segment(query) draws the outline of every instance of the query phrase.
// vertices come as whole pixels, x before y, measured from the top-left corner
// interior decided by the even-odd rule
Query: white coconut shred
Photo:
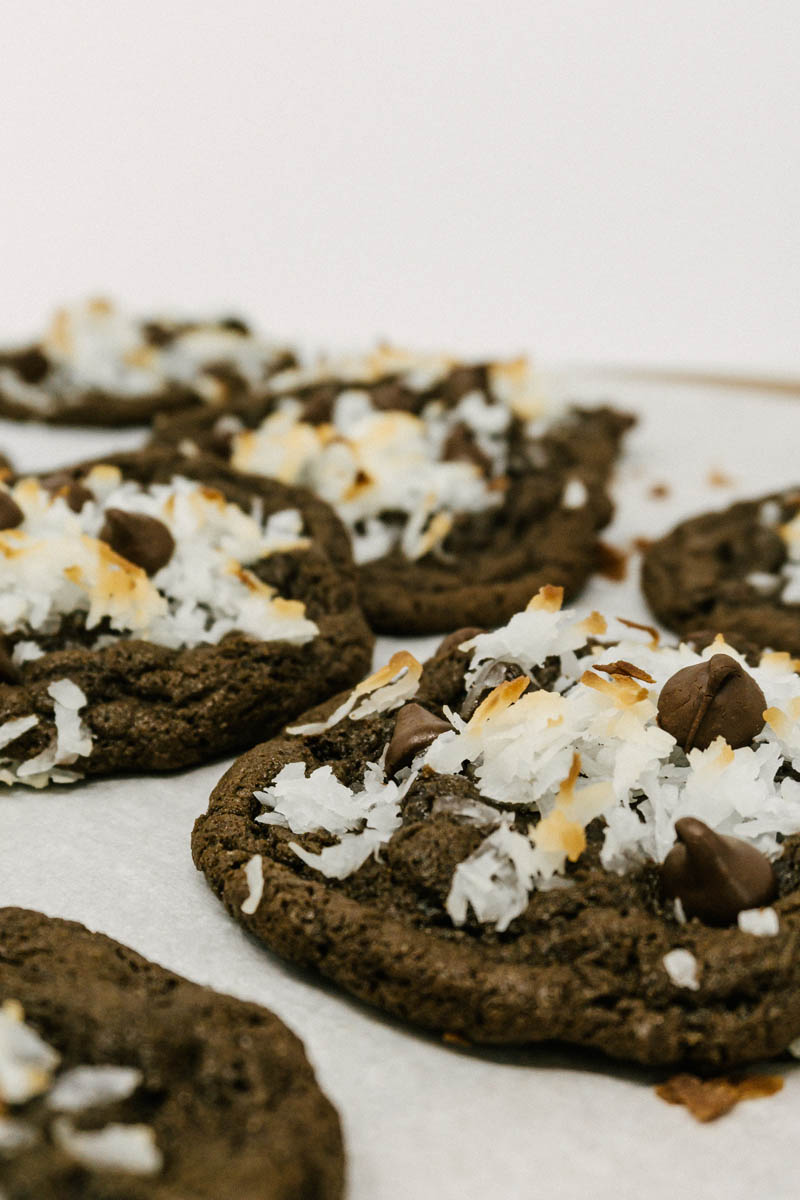
[[[605,821],[601,859],[604,869],[621,874],[647,861],[662,862],[675,842],[675,821],[684,816],[698,817],[718,833],[744,839],[772,860],[781,854],[781,838],[800,831],[800,783],[790,772],[800,772],[800,684],[795,661],[785,654],[766,652],[754,668],[720,638],[702,651],[659,644],[658,636],[620,624],[612,629],[598,613],[583,618],[560,607],[559,589],[547,588],[501,629],[475,637],[461,647],[470,653],[467,685],[494,663],[513,664],[523,675],[495,687],[467,721],[445,709],[453,729],[442,733],[393,780],[386,780],[380,763],[367,763],[363,785],[347,788],[320,768],[307,777],[304,764],[290,764],[257,796],[267,809],[258,820],[285,825],[299,834],[316,826],[340,841],[316,856],[295,847],[305,862],[326,874],[341,878],[380,848],[374,815],[383,805],[393,816],[381,825],[381,841],[387,841],[399,822],[400,800],[423,767],[447,776],[468,770],[479,790],[488,834],[476,851],[456,868],[447,902],[448,913],[457,926],[471,909],[477,919],[502,930],[523,911],[533,890],[569,886],[568,864],[578,860],[586,846],[586,825],[599,816]],[[687,754],[656,721],[659,690],[677,670],[705,661],[721,651],[739,661],[760,686],[767,701],[764,727],[751,744],[733,750],[722,738]],[[530,687],[530,678],[548,660],[559,669],[552,691]],[[757,933],[771,932],[775,921],[768,911],[743,922]],[[594,669],[608,664],[609,658],[631,665],[642,678]],[[527,822],[512,828],[521,805]],[[603,635],[614,649],[591,642]]]
[[[39,345],[48,362],[47,376],[40,382],[27,382],[10,366],[0,367],[0,390],[11,399],[43,412],[63,404],[76,403],[89,391],[105,391],[121,401],[162,392],[174,384],[189,385],[200,398],[215,402],[225,395],[219,379],[205,369],[220,363],[230,366],[251,385],[262,382],[286,354],[286,348],[253,333],[243,333],[214,320],[191,322],[187,329],[176,326],[172,337],[157,346],[148,338],[144,321],[124,312],[105,299],[94,299],[59,309]]]
[[[428,399],[419,414],[375,408],[366,386],[390,379],[413,391],[426,392],[460,364],[441,356],[421,356],[385,349],[363,358],[337,362],[313,370],[284,372],[270,380],[270,391],[279,396],[274,409],[257,428],[233,434],[231,463],[239,469],[310,487],[333,506],[350,530],[357,563],[373,561],[397,547],[412,562],[443,544],[458,514],[482,512],[502,504],[510,425],[514,416],[539,431],[542,423],[561,415],[564,406],[543,388],[541,377],[527,360],[491,364],[487,369],[489,397],[477,389],[464,394],[450,409],[439,399]],[[298,389],[331,381],[346,387],[338,393],[329,422],[315,424],[303,419]],[[441,459],[448,438],[457,428],[465,426],[488,467],[484,472],[474,461]],[[581,506],[588,497],[579,479],[565,485],[566,506]]]
[[[257,502],[249,515],[214,490],[177,475],[168,483],[144,487],[123,479],[116,466],[96,466],[82,482],[93,495],[76,514],[63,495],[53,494],[34,479],[20,480],[9,493],[25,517],[17,527],[0,531],[0,633],[14,638],[12,660],[17,666],[42,656],[47,637],[58,634],[65,617],[81,614],[86,628],[81,645],[99,649],[122,637],[135,637],[175,649],[215,643],[234,630],[262,640],[304,645],[315,637],[319,628],[306,615],[303,603],[283,598],[248,568],[271,553],[307,548],[301,513],[291,508],[265,517]],[[46,690],[53,701],[55,731],[46,748],[26,761],[5,749],[40,722],[34,713],[0,723],[0,783],[42,787],[51,782],[73,782],[81,776],[69,767],[92,752],[92,733],[79,714],[88,702],[85,694],[72,680],[55,679]],[[175,548],[168,562],[150,578],[142,568],[117,555],[99,536],[110,508],[157,518],[170,530]]]
[[[0,1112],[8,1105],[16,1111],[14,1117],[0,1117],[0,1156],[10,1157],[24,1152],[40,1140],[44,1129],[26,1118],[25,1105],[41,1096],[52,1113],[76,1113],[129,1098],[142,1083],[142,1073],[136,1068],[113,1065],[80,1065],[59,1073],[60,1056],[25,1020],[23,1007],[16,1000],[6,1000],[0,1008]],[[158,1174],[164,1165],[153,1128],[140,1124],[111,1123],[98,1130],[79,1131],[68,1116],[46,1117],[48,1134],[61,1150],[76,1162],[90,1169],[148,1175]]]

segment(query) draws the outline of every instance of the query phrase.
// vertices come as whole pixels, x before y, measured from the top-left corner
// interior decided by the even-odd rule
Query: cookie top
[[[662,645],[655,631],[561,610],[559,589],[543,589],[525,610],[492,634],[467,629],[449,637],[424,669],[408,654],[395,656],[387,668],[240,759],[221,782],[193,833],[194,859],[233,914],[269,945],[297,961],[311,962],[352,992],[413,1022],[482,1042],[569,1041],[647,1063],[737,1064],[782,1051],[800,1032],[800,961],[795,953],[800,887],[800,683],[789,655],[766,654],[754,668],[721,639],[703,650]]]
[[[40,342],[0,352],[0,416],[69,424],[122,425],[146,422],[159,412],[201,404],[218,405],[263,383],[271,373],[295,361],[291,351],[254,333],[238,317],[207,320],[139,319],[123,312],[108,301],[97,299],[60,309]]]
[[[760,648],[769,647],[800,655],[800,488],[730,505],[726,510],[705,514],[682,522],[648,549],[643,565],[642,585],[649,604],[661,622],[685,635],[707,630],[720,631],[739,644]]]
[[[262,479],[250,479],[198,458],[186,463],[170,452],[151,452],[82,465],[44,478],[24,478],[0,486],[0,636],[0,781],[44,786],[110,770],[181,767],[244,744],[306,706],[308,694],[329,695],[364,671],[372,641],[357,607],[346,535],[333,514],[310,494]]]
[[[224,415],[204,414],[159,423],[155,435],[189,453],[196,449],[219,453],[236,468],[309,487],[333,506],[350,531],[365,609],[375,629],[423,634],[469,621],[493,623],[514,611],[541,584],[551,581],[573,594],[595,566],[596,532],[611,514],[605,486],[622,434],[631,420],[609,409],[577,410],[553,399],[528,361],[465,364],[440,356],[421,356],[385,349],[368,356],[275,375],[263,397],[230,407]]]
[[[0,1189],[5,1200],[96,1200],[264,1200],[309,1194],[330,1200],[343,1194],[343,1150],[337,1113],[319,1089],[301,1043],[271,1012],[188,982],[117,943],[74,922],[53,919],[26,909],[2,908],[0,916]]]

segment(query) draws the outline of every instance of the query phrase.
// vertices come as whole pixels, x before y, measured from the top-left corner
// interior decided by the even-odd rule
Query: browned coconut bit
[[[783,1088],[783,1079],[779,1076],[720,1077],[705,1079],[689,1074],[678,1074],[656,1088],[656,1094],[669,1104],[684,1104],[695,1119],[705,1123],[716,1119],[730,1111],[739,1101],[772,1096]]]
[[[706,924],[722,926],[732,924],[740,911],[767,906],[775,898],[777,889],[771,864],[758,849],[738,838],[719,834],[699,819],[686,817],[677,821],[675,827],[678,841],[668,854],[660,869],[664,891],[669,898],[679,899],[687,917],[697,917]]]
[[[128,512],[117,508],[108,508],[105,513],[106,520],[99,535],[117,554],[145,570],[148,576],[152,576],[170,561],[175,548],[175,542],[167,526],[157,519],[144,514]]]
[[[764,726],[765,696],[754,678],[730,655],[716,654],[707,661],[679,670],[662,687],[658,703],[658,724],[673,736],[687,753],[694,747],[705,749],[720,735],[734,749],[749,744]]]
[[[385,759],[385,774],[390,777],[403,767],[409,765],[415,756],[430,745],[438,735],[452,728],[449,723],[429,712],[417,703],[410,703],[401,708],[396,720],[392,737],[387,747]]]

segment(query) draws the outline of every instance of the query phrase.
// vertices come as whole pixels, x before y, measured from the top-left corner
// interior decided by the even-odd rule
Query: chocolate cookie
[[[697,631],[720,631],[737,645],[784,650],[800,656],[800,488],[738,503],[722,511],[709,513],[684,521],[648,549],[643,564],[642,585],[649,604],[659,620],[682,635],[694,637]]]
[[[3,783],[71,782],[83,775],[186,767],[252,744],[305,708],[359,678],[370,664],[372,638],[358,606],[347,534],[330,508],[309,493],[261,478],[248,478],[201,456],[186,462],[170,451],[149,451],[81,465],[43,478],[24,478],[0,487],[0,775]]]
[[[232,915],[273,950],[336,981],[355,996],[418,1025],[482,1043],[570,1042],[647,1064],[694,1063],[704,1068],[729,1067],[783,1051],[800,1033],[800,685],[788,655],[766,654],[754,669],[721,640],[701,652],[658,645],[658,634],[560,610],[558,589],[546,589],[496,633],[463,630],[449,638],[424,668],[404,653],[346,697],[337,697],[238,760],[218,785],[193,834],[193,858]]]
[[[545,397],[527,361],[470,364],[385,350],[365,358],[276,375],[263,396],[230,406],[224,415],[207,411],[157,423],[156,441],[219,454],[237,468],[308,486],[332,504],[351,532],[363,606],[374,630],[421,635],[471,623],[492,625],[509,617],[540,586],[550,582],[574,596],[598,563],[598,533],[613,511],[606,488],[622,436],[632,419],[608,408],[570,409]]]
[[[255,334],[237,317],[208,320],[134,319],[105,300],[94,300],[58,311],[42,340],[19,348],[0,351],[0,417],[71,425],[120,426],[149,422],[156,413],[206,405],[216,406],[244,394],[296,360],[292,352]]]
[[[75,922],[53,919],[23,908],[1,908],[0,913],[0,1190],[5,1200],[269,1200],[333,1200],[343,1194],[344,1158],[337,1112],[320,1091],[299,1040],[271,1012],[192,983],[159,967],[122,945]]]

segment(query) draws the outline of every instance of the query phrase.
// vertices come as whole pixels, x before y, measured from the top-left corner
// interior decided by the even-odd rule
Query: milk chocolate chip
[[[139,513],[133,513],[110,507],[105,514],[106,519],[100,534],[100,539],[108,543],[114,551],[129,561],[141,567],[151,577],[170,560],[175,548],[175,542],[168,528],[158,519]]]
[[[0,490],[0,530],[15,528],[19,526],[24,520],[24,513],[7,491]]]
[[[434,741],[442,733],[452,728],[448,722],[432,714],[418,704],[411,703],[404,706],[398,714],[391,739],[386,750],[385,763],[385,774],[390,777],[403,767],[409,765],[414,757]]]
[[[94,494],[85,486],[65,472],[59,472],[42,480],[42,486],[54,495],[61,495],[65,500],[68,506],[73,512],[78,513],[82,510],[84,504],[95,499]]]
[[[751,845],[735,837],[720,835],[699,819],[687,817],[676,821],[675,829],[679,840],[666,857],[661,869],[662,886],[668,898],[679,898],[687,917],[695,916],[708,925],[728,925],[734,922],[740,911],[769,905],[776,895],[776,883],[771,864],[761,852]]]
[[[679,745],[688,752],[694,747],[705,749],[720,735],[734,749],[749,744],[765,725],[763,714],[767,706],[764,694],[754,679],[728,654],[716,654],[707,661],[680,670],[663,685],[658,703],[658,724],[674,736]]]

